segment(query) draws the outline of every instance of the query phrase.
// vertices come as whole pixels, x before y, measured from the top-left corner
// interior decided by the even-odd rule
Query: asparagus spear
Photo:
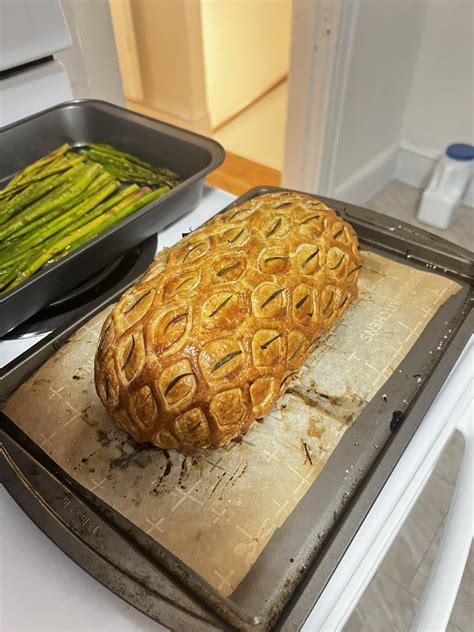
[[[76,198],[78,194],[82,193],[102,170],[101,166],[97,164],[91,165],[79,165],[70,170],[81,169],[79,176],[71,181],[65,182],[60,191],[56,190],[54,195],[48,196],[47,200],[41,200],[36,204],[26,209],[1,226],[0,227],[0,239],[4,239],[10,236],[33,220],[45,214],[49,211],[56,207],[60,207],[65,203],[72,199]],[[59,178],[60,176],[54,176]]]
[[[16,253],[15,253],[9,258],[5,260],[0,263],[0,273],[9,268],[10,268],[19,261],[25,257],[25,251],[22,250]],[[30,248],[27,250],[31,250]]]
[[[67,143],[54,150],[45,156],[25,167],[21,172],[14,176],[2,191],[2,193],[18,185],[26,176],[39,171],[44,168],[44,166],[53,161],[59,156],[63,155],[70,149],[70,145]]]
[[[3,279],[0,283],[4,282],[13,275],[14,280],[8,288],[9,290],[17,286],[33,274],[42,267],[57,254],[63,251],[77,241],[102,225],[104,225],[108,218],[115,212],[116,207],[114,207],[104,214],[97,217],[76,230],[69,232],[65,236],[61,234],[56,235],[34,250],[31,256],[19,266],[20,271],[17,275],[17,269],[13,268],[7,276],[7,279]],[[133,200],[144,196],[143,190],[138,190],[130,196]],[[129,204],[128,199],[126,204]]]
[[[99,230],[93,230],[71,247],[69,251],[75,250],[98,235],[117,223],[137,210],[145,206],[154,200],[160,197],[170,190],[168,186],[167,186],[151,191],[146,188],[142,188],[141,191],[145,191],[146,194],[134,202],[133,199],[128,207],[124,205],[122,209],[116,208],[116,213],[109,218],[104,225],[101,226]]]
[[[71,226],[80,225],[86,223],[90,218],[90,211],[97,208],[98,204],[116,190],[121,185],[116,181],[109,183],[94,195],[77,206],[64,216],[46,226],[41,230],[31,235],[25,240],[20,242],[13,253],[9,257],[1,258],[0,267],[7,265],[13,260],[15,262],[19,260],[23,257],[27,257],[31,249],[39,245],[43,242],[62,231],[61,234],[66,234],[72,230]],[[104,211],[100,210],[94,214],[94,216],[99,214]]]
[[[36,189],[35,185],[32,185],[22,193],[35,198],[30,204],[24,204],[24,200],[22,200],[22,194],[20,194],[12,201],[13,203],[3,214],[0,206],[0,238],[4,243],[4,240],[1,236],[4,230],[16,221],[17,217],[31,209],[37,209],[38,206],[44,204],[48,205],[56,194],[61,194],[64,190],[68,188],[70,182],[69,177],[66,182],[61,183],[57,186],[52,187],[53,182],[48,183],[47,189],[51,189],[40,196],[35,191],[34,195],[32,189]],[[44,183],[39,183],[38,188],[42,185]],[[59,176],[51,176],[52,179]],[[76,177],[80,174],[73,174]]]
[[[69,245],[58,253],[57,253],[48,261],[48,265],[59,260],[67,254],[77,249],[97,236],[111,226],[130,214],[143,206],[142,200],[149,189],[143,188],[138,190],[135,194],[130,195],[124,200],[122,204],[118,204],[112,209],[112,213],[104,217],[104,222],[95,227],[89,232],[88,232],[75,242]]]
[[[121,172],[124,176],[131,177],[135,177],[142,180],[148,180],[153,184],[157,178],[155,173],[145,170],[137,165],[133,165],[125,160],[111,156],[106,155],[91,149],[87,150],[83,150],[83,153],[91,160],[97,162],[110,169],[114,169],[117,174]]]
[[[12,199],[0,205],[0,225],[4,224],[12,217],[21,211],[30,204],[49,193],[60,186],[76,177],[84,168],[83,164],[78,164],[65,172],[55,175],[51,175],[40,182],[27,188]]]
[[[68,170],[75,165],[85,161],[87,156],[82,155],[78,155],[73,158],[69,159],[65,157],[58,158],[45,168],[36,173],[30,175],[30,177],[22,179],[19,183],[8,190],[5,188],[0,191],[0,199],[14,196],[36,182],[43,180],[48,176],[60,173]]]
[[[89,158],[102,164],[117,177],[123,181],[133,181],[140,182],[152,185],[167,185],[171,187],[176,186],[179,182],[178,176],[173,172],[167,169],[157,169],[148,164],[125,153],[109,148],[105,145],[91,145],[89,150],[83,150]]]
[[[112,156],[117,158],[126,159],[128,162],[136,164],[149,172],[175,180],[179,183],[179,177],[176,173],[169,169],[163,168],[155,167],[149,163],[142,160],[135,156],[116,149],[109,145],[105,144],[90,144],[90,148],[105,155]]]
[[[124,158],[128,161],[137,165],[151,172],[155,172],[155,167],[149,163],[142,160],[137,157],[122,151],[116,149],[109,145],[98,143],[94,144],[93,143],[88,146],[94,150],[102,153],[107,155],[114,156],[120,158]]]
[[[50,222],[59,216],[61,218],[65,216],[67,211],[74,208],[102,189],[106,185],[114,180],[111,174],[104,172],[97,177],[85,191],[75,198],[71,198],[69,201],[58,207],[54,207],[52,211],[29,223],[14,233],[13,238],[15,240],[13,245],[25,235],[32,233],[45,224]],[[117,187],[121,185],[115,180]],[[1,261],[1,252],[0,259]]]
[[[16,279],[18,275],[26,266],[29,260],[29,259],[23,256],[19,261],[13,263],[13,265],[5,265],[5,267],[0,268],[0,294]],[[30,257],[39,252],[40,248],[38,248],[30,252]]]
[[[25,175],[23,171],[18,174],[0,191],[0,199],[4,199],[8,197],[12,197],[25,188],[36,180],[41,179],[52,174],[45,171],[52,169],[59,164],[63,166],[65,162],[69,169],[69,163],[64,156],[59,156],[54,159],[44,167],[40,168],[33,172]],[[18,182],[14,179],[18,177]],[[40,175],[45,173],[47,174],[42,176]]]
[[[0,277],[0,291],[4,288],[9,291],[24,281],[59,254],[64,255],[79,247],[99,234],[168,191],[168,186],[153,191],[143,188],[129,195],[119,203],[103,214],[65,236],[58,234],[33,251],[31,257],[19,266],[14,266],[4,277]]]
[[[74,208],[63,217],[58,218],[52,225],[45,226],[33,234],[29,235],[18,243],[13,244],[9,251],[0,258],[0,268],[23,259],[26,253],[60,232],[60,236],[64,236],[71,232],[91,219],[105,212],[120,202],[132,193],[138,190],[138,185],[132,185],[107,200],[87,213],[82,213]],[[75,214],[71,221],[71,213]]]
[[[49,239],[54,235],[65,236],[97,216],[99,216],[138,189],[138,185],[131,185],[131,186],[97,206],[97,200],[88,200],[74,208],[66,214],[50,224],[46,225],[43,229],[31,235],[23,241],[14,249],[10,251],[9,256],[2,257],[0,261],[0,268],[4,267],[12,262],[16,262],[25,257],[25,253]],[[118,188],[119,184],[117,181],[113,181],[100,192],[104,199],[114,190]]]
[[[0,281],[0,290],[13,288],[41,267],[53,257],[59,258],[69,251],[78,247],[112,225],[166,192],[179,181],[175,173],[165,169],[159,170],[135,157],[105,145],[93,145],[79,156],[69,151],[70,146],[66,144],[24,169],[21,173],[14,177],[0,194],[0,243]],[[146,188],[138,190],[137,184],[106,200],[118,187],[119,183],[110,179],[114,176],[123,181],[149,184],[153,186],[165,185],[153,192]],[[80,165],[89,156],[93,164]],[[104,172],[102,163],[110,173]]]
[[[91,146],[87,151],[94,156],[103,157],[101,158],[115,164],[120,165],[141,174],[145,176],[153,176],[156,174],[156,170],[150,165],[144,166],[130,159],[128,155],[118,151],[111,152],[102,150],[99,146]]]

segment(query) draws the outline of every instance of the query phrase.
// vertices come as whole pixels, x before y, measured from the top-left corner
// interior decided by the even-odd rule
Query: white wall
[[[390,180],[396,178],[418,187],[426,186],[437,159],[448,143],[457,141],[474,143],[474,4],[471,0],[342,0],[339,4],[342,11],[337,26],[337,49],[334,62],[322,83],[328,94],[328,113],[324,118],[325,133],[319,143],[323,148],[321,159],[313,164],[314,184],[305,188],[362,205]],[[465,199],[466,204],[474,206],[474,181]],[[316,6],[320,11],[317,23],[322,23],[325,19],[321,12],[325,0],[318,0]],[[315,77],[309,76],[314,91],[323,89]],[[288,169],[294,182],[285,177],[285,183],[297,186],[297,176]],[[313,48],[321,50],[321,43],[313,36]],[[313,123],[308,119],[304,124],[311,129]]]
[[[212,127],[220,124],[263,93],[288,73],[291,26],[291,0],[201,0],[201,13],[208,110]]]
[[[418,187],[424,187],[428,182],[436,160],[450,143],[459,141],[474,144],[474,3],[470,0],[429,0],[417,60],[403,118],[396,175],[401,180]],[[464,200],[467,205],[474,206],[474,180]]]
[[[404,115],[401,135],[402,139],[416,145],[441,151],[451,142],[461,141],[473,143],[474,139],[474,3],[470,0],[431,0],[428,5],[414,73]]]
[[[124,103],[122,87],[116,52],[114,36],[108,2],[104,0],[60,0],[71,35],[73,44],[71,48],[54,56],[63,63],[67,71],[75,98],[95,98],[105,100],[120,105]]]
[[[351,16],[346,35],[350,40],[347,61],[341,71],[345,76],[342,86],[342,95],[338,95],[332,107],[338,111],[333,143],[331,164],[327,165],[323,178],[328,194],[344,198],[350,194],[367,197],[374,193],[375,180],[371,180],[372,174],[380,170],[392,170],[395,166],[405,106],[411,85],[425,18],[425,2],[418,0],[351,0]]]

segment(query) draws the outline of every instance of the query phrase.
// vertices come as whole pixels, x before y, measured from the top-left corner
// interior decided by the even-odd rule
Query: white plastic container
[[[454,220],[474,174],[474,146],[467,144],[456,143],[449,146],[444,155],[440,157],[434,169],[429,183],[423,193],[417,216],[420,222],[442,229],[448,228]]]

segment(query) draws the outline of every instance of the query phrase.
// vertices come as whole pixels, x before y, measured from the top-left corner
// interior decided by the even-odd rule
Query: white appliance
[[[70,82],[64,66],[53,58],[54,54],[70,47],[72,42],[59,0],[1,0],[0,8],[0,128],[49,107],[73,98]]]

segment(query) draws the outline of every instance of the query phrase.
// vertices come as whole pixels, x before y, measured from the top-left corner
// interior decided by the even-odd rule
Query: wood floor
[[[239,196],[254,187],[264,185],[279,186],[281,179],[281,173],[278,171],[229,152],[226,152],[226,158],[223,164],[206,178],[206,183]]]

